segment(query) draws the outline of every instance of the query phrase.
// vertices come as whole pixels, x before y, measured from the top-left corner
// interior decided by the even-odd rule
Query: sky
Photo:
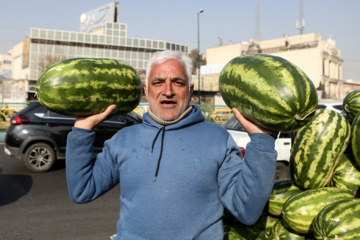
[[[258,31],[259,40],[267,40],[281,38],[285,35],[294,36],[301,33],[296,27],[296,22],[300,17],[300,0],[258,0],[258,14],[256,14],[256,0],[184,0],[180,1],[162,0],[119,0],[120,5],[119,22],[127,24],[128,37],[162,40],[188,45],[190,50],[196,49],[198,45],[198,14],[201,9],[205,10],[199,15],[200,43],[200,52],[206,55],[206,49],[218,46],[220,37],[223,44],[237,43],[255,38]],[[80,14],[112,2],[108,0],[64,0],[60,1],[42,0],[0,0],[0,54],[5,54],[15,45],[30,35],[30,27],[59,30],[80,31]],[[321,34],[323,41],[331,37],[336,41],[336,45],[341,52],[341,56],[343,60],[343,80],[352,79],[360,82],[360,27],[359,0],[302,0],[303,17],[306,21],[302,34],[311,33]]]

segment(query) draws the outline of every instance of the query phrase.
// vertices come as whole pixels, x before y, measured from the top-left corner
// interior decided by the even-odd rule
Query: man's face
[[[177,119],[188,107],[193,90],[193,86],[192,84],[189,91],[189,84],[184,70],[180,63],[175,60],[168,60],[163,63],[153,66],[151,73],[148,79],[148,86],[144,85],[144,89],[151,111],[158,117],[163,120],[169,121]]]

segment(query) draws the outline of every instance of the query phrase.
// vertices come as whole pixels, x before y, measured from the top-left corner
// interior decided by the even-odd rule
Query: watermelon
[[[347,190],[351,192],[354,196],[358,197],[359,196],[360,198],[360,167],[356,165],[351,155],[352,154],[343,154],[335,168],[334,172],[329,183],[329,186],[332,186],[342,188]]]
[[[225,228],[225,233],[224,240],[258,240],[267,239],[267,235],[264,231],[260,231],[256,228],[254,228],[250,226],[243,225],[240,225],[236,226],[229,226],[227,231],[227,228]]]
[[[290,62],[280,57],[262,54],[255,54],[236,57],[226,64],[220,74],[219,81],[220,92],[224,101],[229,108],[236,108],[249,120],[266,129],[274,131],[293,131],[298,129],[305,125],[311,118],[312,114],[317,108],[318,99],[316,90],[312,82],[301,69]]]
[[[280,220],[276,223],[275,223],[268,238],[268,239],[273,240],[304,240],[306,239],[305,236],[304,236],[291,232],[285,228],[284,227],[282,222],[284,221],[282,220]]]
[[[267,212],[271,215],[276,217],[280,217],[281,215],[281,211],[283,207],[284,204],[288,198],[295,194],[302,192],[302,190],[295,185],[292,179],[279,179],[274,182],[274,185],[270,196],[267,205]]]
[[[343,107],[345,112],[348,117],[352,120],[354,119],[358,112],[360,112],[360,89],[351,92],[347,94],[343,100]]]
[[[340,157],[345,151],[350,141],[350,136],[351,128],[349,123],[343,115],[334,111],[323,109],[316,110],[316,111],[314,116],[309,123],[298,131],[294,140],[290,155],[290,174],[296,185],[304,190],[318,188],[326,186],[330,180],[335,167]]]
[[[349,200],[346,200],[330,204],[324,207],[315,218],[312,225],[313,232],[316,239],[332,239],[351,240],[360,239],[360,199],[353,199]]]
[[[353,120],[352,124],[351,125],[351,149],[353,157],[354,160],[358,167],[359,165],[360,167],[360,113],[358,113]]]
[[[126,63],[110,59],[75,58],[58,62],[46,69],[40,76],[38,80],[35,93],[40,103],[49,110],[61,114],[75,116],[87,116],[103,112],[110,104],[116,104],[117,108],[112,114],[123,114],[131,111],[136,108],[140,101],[142,94],[142,85],[139,75],[136,70]]]
[[[354,197],[351,193],[346,190],[340,188],[332,187],[323,187],[325,188],[313,189],[307,190],[300,193],[292,196],[286,201],[282,210],[282,218],[284,221],[284,227],[293,232],[302,235],[308,235],[313,233],[310,227],[313,220],[321,210],[323,208],[327,205],[336,202],[343,200],[350,199],[354,199]]]

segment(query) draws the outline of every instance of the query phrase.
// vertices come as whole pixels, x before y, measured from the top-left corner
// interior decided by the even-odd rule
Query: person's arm
[[[93,200],[107,191],[117,184],[118,178],[113,166],[111,166],[112,163],[110,153],[105,145],[103,151],[101,160],[96,160],[93,146],[95,138],[95,133],[92,129],[101,122],[106,119],[116,106],[112,105],[106,109],[103,113],[87,117],[79,117],[77,118],[72,131],[68,134],[66,150],[66,172],[70,198],[77,203],[85,203]]]
[[[251,140],[246,147],[245,160],[241,159],[239,148],[229,134],[228,147],[226,157],[220,169],[218,178],[221,200],[226,208],[240,221],[245,224],[254,224],[262,212],[265,205],[271,193],[275,174],[277,153],[274,148],[275,145],[276,133],[263,129],[244,118],[236,109],[233,109],[235,116],[249,134]]]

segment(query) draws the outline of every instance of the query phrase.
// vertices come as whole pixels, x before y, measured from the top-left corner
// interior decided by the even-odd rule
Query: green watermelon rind
[[[351,126],[345,117],[337,112],[325,109],[318,109],[309,123],[297,132],[290,154],[290,163],[289,161],[290,174],[296,185],[303,190],[320,188],[326,186],[330,180],[335,167],[341,156],[344,153],[350,142],[350,138]]]
[[[287,199],[294,195],[299,193],[303,191],[302,190],[296,186],[293,180],[291,179],[279,179],[274,182],[273,188],[268,201],[267,206],[267,212],[272,216],[277,217],[281,217],[281,211]]]
[[[360,110],[360,89],[356,90],[355,90],[347,94],[343,100],[343,108],[347,116],[352,120],[354,119],[358,112],[359,114]]]
[[[336,202],[349,199],[354,199],[354,196],[348,191],[344,189],[333,187],[325,187],[323,188],[306,190],[289,198],[284,205],[282,212],[282,218],[284,221],[284,227],[293,232],[297,234],[304,235],[311,235],[312,231],[311,224],[314,219],[321,210],[323,208],[327,205]]]
[[[355,117],[352,122],[351,127],[351,149],[353,158],[356,164],[360,167],[360,111]]]
[[[317,239],[334,239],[349,240],[360,239],[360,199],[351,199],[349,200],[345,200],[330,204],[324,207],[318,214],[314,219],[311,227],[314,235]]]
[[[353,158],[351,154],[343,154],[340,158],[335,168],[328,186],[333,187],[337,187],[345,189],[352,193],[355,197],[360,197],[360,167],[356,165]]]
[[[49,110],[61,114],[75,116],[87,116],[103,112],[110,104],[116,104],[117,108],[112,114],[123,114],[131,111],[137,107],[140,102],[142,94],[142,86],[140,77],[136,70],[126,63],[112,59],[88,58],[74,58],[62,61],[55,64],[46,69],[39,77],[36,89],[36,95],[40,103]]]
[[[280,57],[262,54],[251,54],[237,57],[228,62],[220,73],[219,84],[222,97],[227,106],[231,108],[236,108],[247,118],[262,127],[275,131],[291,131],[296,130],[305,125],[311,118],[311,114],[315,111],[318,101],[316,90],[312,82],[302,70],[290,62]]]

